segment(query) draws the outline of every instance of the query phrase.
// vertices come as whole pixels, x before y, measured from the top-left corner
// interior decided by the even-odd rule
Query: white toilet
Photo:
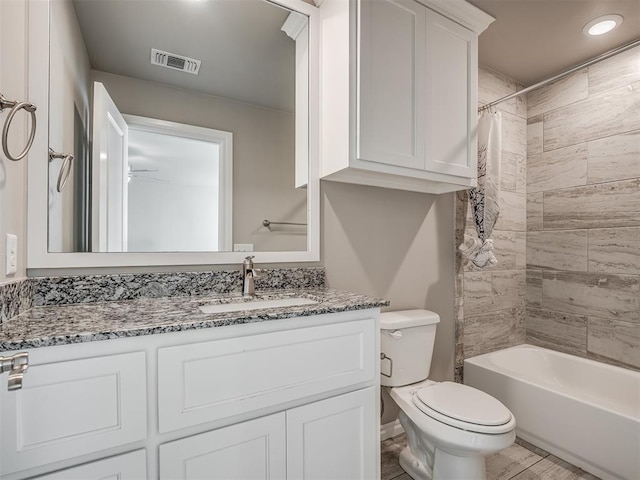
[[[390,393],[401,409],[399,417],[408,439],[408,445],[400,454],[400,465],[414,480],[473,480],[486,478],[485,456],[510,446],[515,440],[515,419],[511,412],[498,400],[483,392],[468,386],[451,382],[434,382],[428,379],[439,315],[427,310],[408,310],[381,314],[381,385],[390,387]]]

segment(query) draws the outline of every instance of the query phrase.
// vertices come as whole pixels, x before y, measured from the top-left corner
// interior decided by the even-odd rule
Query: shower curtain
[[[497,260],[493,252],[493,241],[490,237],[499,216],[500,190],[501,140],[501,112],[485,112],[480,116],[478,126],[478,186],[469,190],[469,199],[478,239],[465,234],[465,242],[460,248],[466,263],[471,262],[479,268],[497,265]]]

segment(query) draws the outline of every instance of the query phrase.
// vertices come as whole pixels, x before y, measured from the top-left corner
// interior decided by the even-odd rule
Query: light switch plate
[[[6,275],[14,275],[17,271],[17,236],[12,234],[6,234]]]

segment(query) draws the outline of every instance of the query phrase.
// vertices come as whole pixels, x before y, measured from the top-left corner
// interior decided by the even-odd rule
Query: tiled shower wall
[[[585,69],[528,95],[527,224],[527,287],[526,332],[527,342],[581,356],[640,369],[640,48],[636,48]]]
[[[495,267],[481,270],[471,265],[463,266],[459,253],[456,260],[456,347],[455,370],[457,381],[461,380],[463,359],[469,357],[523,343],[525,339],[525,295],[526,179],[526,121],[527,109],[525,99],[520,97],[498,105],[497,109],[502,112],[501,213],[493,234],[495,253],[499,263]],[[520,86],[511,79],[482,67],[479,72],[479,100],[481,105],[515,92]],[[476,237],[466,192],[458,192],[456,199],[456,246],[462,244],[464,232]]]

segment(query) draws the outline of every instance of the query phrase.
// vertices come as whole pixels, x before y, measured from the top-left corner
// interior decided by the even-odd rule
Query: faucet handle
[[[241,268],[242,274],[245,275],[247,270],[249,269],[253,269],[253,260],[254,256],[248,256],[244,258]]]

